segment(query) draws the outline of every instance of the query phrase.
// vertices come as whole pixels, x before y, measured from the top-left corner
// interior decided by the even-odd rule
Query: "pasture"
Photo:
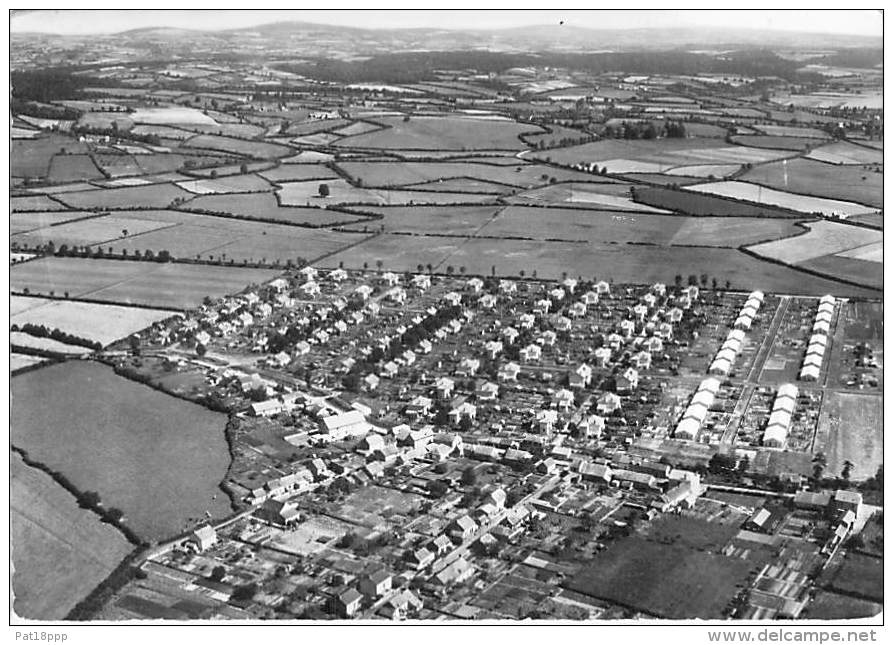
[[[17,617],[34,620],[57,621],[63,619],[71,609],[103,581],[133,548],[116,529],[100,521],[96,515],[79,507],[73,496],[40,470],[26,465],[17,453],[10,453],[9,525],[12,548],[10,554],[12,592],[14,596],[13,609]]]
[[[168,224],[147,219],[125,219],[110,215],[110,216],[91,217],[71,222],[53,223],[46,227],[10,236],[11,242],[31,247],[39,246],[52,241],[57,249],[62,245],[75,246],[93,245],[128,237],[138,236],[151,231],[168,226]]]
[[[33,295],[70,293],[71,297],[117,303],[146,305],[161,308],[183,309],[195,307],[207,296],[213,298],[240,291],[249,284],[271,280],[279,272],[272,270],[237,267],[173,264],[133,261],[47,257],[16,265],[10,268],[10,289],[21,294],[26,290]]]
[[[242,175],[236,175],[213,179],[190,180],[177,182],[178,186],[192,193],[199,194],[251,193],[256,192],[270,191],[274,188],[267,181],[255,174],[246,174]]]
[[[325,207],[327,205],[358,204],[377,204],[381,205],[402,204],[455,204],[487,202],[495,199],[493,195],[487,194],[438,191],[396,190],[357,188],[342,179],[323,182],[329,189],[329,195],[323,198],[319,193],[320,183],[314,181],[282,183],[277,193],[281,204],[287,206]]]
[[[9,202],[10,212],[49,211],[54,211],[65,210],[65,206],[45,195],[32,195],[28,196],[15,196],[9,198]]]
[[[732,141],[739,145],[757,148],[766,148],[783,150],[800,151],[804,150],[808,147],[814,147],[817,143],[815,139],[809,138],[787,137],[760,135],[739,135],[732,137]]]
[[[363,210],[382,215],[383,219],[347,225],[345,229],[355,231],[362,231],[370,227],[374,229],[383,225],[388,232],[405,232],[423,234],[472,235],[493,216],[502,207],[496,206],[438,206],[403,205],[399,206],[383,206],[363,207]]]
[[[537,126],[521,124],[511,121],[493,121],[453,116],[439,117],[413,116],[407,121],[402,117],[383,117],[375,119],[387,128],[372,132],[343,138],[334,145],[345,148],[376,149],[470,150],[491,149],[522,150],[527,146],[517,137],[524,132],[536,133],[544,131]]]
[[[63,150],[72,154],[85,153],[88,147],[74,139],[58,134],[50,135],[27,139],[12,139],[10,146],[10,177],[34,177],[41,178],[47,175],[51,159]]]
[[[809,159],[798,158],[787,161],[771,163],[754,167],[741,175],[741,179],[772,188],[807,195],[855,202],[875,207],[879,209],[883,207],[883,174],[853,166],[838,166]]]
[[[758,186],[758,185],[740,181],[725,181],[685,186],[683,190],[744,200],[749,202],[781,207],[809,214],[818,213],[843,217],[875,212],[879,209],[847,201],[816,197]]]
[[[93,216],[94,214],[90,212],[76,211],[34,211],[32,212],[11,212],[9,218],[9,232],[11,236],[21,233],[59,225],[65,222],[85,217]],[[12,241],[16,241],[13,236]]]
[[[285,164],[256,173],[270,182],[278,183],[279,182],[319,180],[330,180],[338,178],[337,174],[325,165],[320,164]]]
[[[70,154],[72,155],[56,155],[51,159],[47,176],[48,181],[56,183],[62,183],[78,181],[86,181],[105,178],[104,174],[100,171],[88,155]]]
[[[9,337],[9,341],[11,346],[55,353],[69,356],[80,357],[92,353],[92,350],[79,345],[71,345],[49,338],[32,336],[26,333],[20,332],[10,332]]]
[[[364,217],[335,210],[327,210],[318,205],[314,207],[288,206],[280,205],[274,193],[261,193],[255,194],[211,195],[198,197],[179,207],[185,211],[192,211],[228,214],[249,220],[254,219],[281,222],[285,224],[320,227],[350,222],[365,221]]]
[[[116,375],[111,368],[94,362],[78,361],[53,365],[12,379],[10,441],[28,452],[31,457],[66,475],[81,490],[96,490],[106,506],[122,509],[129,527],[144,538],[160,540],[182,531],[186,526],[204,517],[206,511],[218,519],[230,513],[228,498],[217,488],[226,473],[230,458],[223,433],[226,416],[167,395]]]
[[[77,301],[11,296],[11,309],[10,324],[22,325],[28,323],[55,328],[80,337],[99,342],[104,346],[144,329],[156,322],[170,318],[175,312],[164,310],[101,304]]]
[[[196,124],[213,126],[217,124],[213,118],[204,114],[198,109],[181,106],[163,106],[159,107],[140,107],[128,116],[136,123],[158,125]]]
[[[198,135],[184,141],[183,146],[190,148],[198,148],[224,152],[246,157],[259,158],[263,159],[283,157],[292,154],[293,150],[286,146],[258,141],[246,140],[214,135]]]
[[[72,208],[79,209],[102,209],[153,208],[166,208],[175,200],[187,200],[192,194],[172,184],[154,184],[154,185],[112,188],[58,194],[56,198]]]
[[[731,216],[773,218],[786,218],[797,217],[794,214],[764,205],[748,204],[703,193],[696,193],[678,189],[661,187],[636,187],[634,201],[680,213],[696,216],[717,216],[724,217]]]

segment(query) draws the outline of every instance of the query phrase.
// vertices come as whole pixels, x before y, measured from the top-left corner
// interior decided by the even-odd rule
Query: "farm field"
[[[741,175],[740,179],[778,189],[806,195],[850,201],[868,205],[879,209],[883,207],[883,174],[851,166],[842,167],[808,159],[795,159],[784,162],[776,162],[755,167]]]
[[[824,449],[827,460],[827,472],[829,476],[839,476],[847,460],[853,463],[851,478],[855,481],[862,481],[875,475],[877,469],[883,462],[883,400],[880,395],[832,392],[826,393],[819,419],[818,433],[828,437],[828,442]]]
[[[60,354],[79,357],[93,352],[84,346],[75,345],[71,345],[48,338],[35,337],[25,333],[19,332],[10,332],[9,337],[10,345],[18,348],[22,348],[45,351]]]
[[[275,158],[287,156],[292,153],[292,148],[276,144],[232,138],[214,135],[198,135],[184,141],[183,146],[189,148],[199,148],[235,154],[241,156],[260,158]]]
[[[19,454],[10,452],[10,536],[14,546],[11,550],[11,583],[14,596],[13,610],[22,618],[45,620],[60,620],[101,582],[105,579],[133,547],[116,529],[100,521],[96,515],[79,507],[74,497],[45,473],[26,465]]]
[[[633,535],[613,545],[567,583],[569,588],[580,593],[635,609],[657,617],[678,619],[719,616],[738,591],[740,584],[749,574],[753,564],[743,560],[688,548],[681,545],[652,542]]]
[[[378,149],[466,150],[497,149],[522,150],[525,146],[518,137],[522,132],[543,132],[538,126],[520,124],[510,121],[492,121],[451,116],[447,117],[425,117],[417,116],[406,122],[400,117],[384,117],[375,119],[389,128],[341,139],[335,145],[339,147]]]
[[[808,259],[798,265],[821,274],[871,287],[882,291],[884,282],[883,267],[882,262],[850,258],[837,254]]]
[[[176,199],[184,200],[190,198],[192,194],[172,184],[157,184],[153,185],[117,188],[109,188],[78,192],[68,192],[55,197],[72,208],[79,209],[93,209],[164,208],[170,205]]]
[[[455,192],[371,189],[353,187],[342,179],[325,182],[331,192],[325,199],[319,195],[319,183],[312,181],[283,183],[277,193],[282,206],[317,206],[364,203],[379,204],[454,204],[486,202],[495,200],[492,195]]]
[[[176,183],[178,186],[192,193],[199,194],[234,193],[248,193],[270,191],[274,188],[264,179],[254,174],[248,174],[212,179],[189,180]]]
[[[754,125],[755,129],[769,136],[788,137],[793,137],[811,139],[829,139],[827,133],[814,128],[774,125],[763,125]]]
[[[457,271],[464,265],[468,274],[490,275],[493,266],[497,276],[520,276],[522,271],[528,276],[553,279],[560,278],[562,274],[634,283],[664,281],[676,274],[688,275],[693,272],[703,272],[723,283],[729,279],[732,288],[751,289],[758,285],[766,291],[807,295],[824,295],[877,297],[877,292],[845,284],[756,259],[742,252],[719,248],[693,247],[666,247],[632,244],[598,244],[476,238],[466,239],[448,237],[391,235],[386,232],[343,252],[337,253],[319,262],[320,267],[335,268],[342,261],[347,268],[375,267],[378,260],[383,261],[383,269],[400,272],[416,270],[417,266],[431,264],[440,272],[446,272],[450,265]]]
[[[285,164],[256,173],[268,181],[273,183],[293,181],[324,180],[337,179],[338,175],[325,165],[320,163],[316,164]]]
[[[356,231],[383,226],[389,232],[403,232],[423,234],[472,235],[501,209],[501,206],[439,206],[403,205],[401,206],[363,206],[362,211],[383,215],[383,219],[357,223],[345,226],[346,230]]]
[[[130,177],[142,174],[143,171],[136,161],[136,157],[142,156],[138,154],[133,155],[125,154],[97,154],[96,159],[99,166],[106,174],[113,178]]]
[[[105,176],[97,167],[88,155],[67,154],[54,156],[50,162],[47,177],[48,181],[63,183],[69,182],[104,178]]]
[[[162,106],[160,107],[140,107],[128,116],[136,123],[145,124],[172,125],[183,124],[195,124],[216,125],[214,119],[204,114],[201,110],[180,106]]]
[[[75,211],[35,211],[31,212],[11,212],[9,218],[9,231],[12,236],[11,240],[15,241],[15,235],[29,231],[34,231],[48,227],[53,227],[76,219],[95,216],[93,212]]]
[[[318,227],[335,225],[366,220],[362,215],[317,207],[287,206],[280,205],[275,194],[271,193],[260,194],[212,195],[197,197],[179,207],[185,211],[207,212],[227,214],[248,220],[254,219],[280,222],[287,224]]]
[[[14,373],[19,370],[39,364],[47,360],[46,358],[11,352],[10,355],[10,371]]]
[[[864,618],[881,614],[884,605],[823,590],[817,593],[815,599],[808,607],[808,618],[818,620],[835,620]]]
[[[223,431],[225,416],[117,376],[110,367],[93,362],[79,361],[54,365],[16,377],[11,383],[12,408],[11,441],[41,462],[62,473],[83,490],[96,490],[107,506],[121,508],[129,526],[143,538],[159,540],[183,530],[186,524],[204,517],[205,510],[218,519],[230,512],[228,498],[217,488],[226,473],[229,457]]]
[[[790,209],[805,213],[819,213],[844,217],[875,212],[879,209],[841,200],[821,198],[768,188],[763,188],[754,184],[738,181],[726,181],[705,184],[685,186],[684,190],[739,199],[755,203],[772,205]]]
[[[10,177],[45,177],[48,172],[51,159],[63,149],[72,154],[83,153],[87,151],[87,146],[75,140],[61,135],[52,134],[47,136],[21,140],[12,140],[10,147]]]
[[[44,195],[34,195],[32,196],[18,196],[10,197],[9,204],[11,212],[42,211],[53,210],[66,210],[65,206],[57,201]]]
[[[172,311],[91,303],[78,301],[14,296],[10,296],[11,306],[10,324],[22,325],[28,323],[42,325],[52,328],[57,328],[80,337],[99,342],[105,346],[117,340],[124,338],[157,322],[176,314]]]
[[[753,246],[748,249],[758,254],[790,264],[797,264],[803,261],[831,254],[836,254],[882,241],[882,232],[875,230],[832,221],[821,220],[803,224],[808,229],[808,233]]]
[[[697,216],[732,216],[770,218],[785,218],[798,217],[794,213],[777,209],[767,205],[748,204],[729,199],[711,195],[670,188],[658,187],[641,187],[636,189],[634,201],[676,212]]]
[[[807,157],[832,164],[853,164],[857,165],[878,164],[883,164],[883,151],[843,141],[838,141],[812,150]]]
[[[800,151],[804,150],[808,147],[813,147],[817,144],[816,140],[812,138],[790,137],[759,135],[737,135],[732,137],[732,142],[739,145],[757,148],[766,148],[783,150]]]
[[[12,243],[18,243],[33,247],[45,244],[52,241],[57,248],[64,244],[70,246],[86,246],[139,235],[168,226],[168,224],[147,219],[125,219],[111,215],[107,216],[92,217],[71,222],[54,223],[46,227],[12,235],[10,239]]]
[[[10,284],[12,291],[21,293],[26,289],[33,295],[54,293],[60,295],[67,291],[73,298],[85,298],[114,303],[147,305],[162,308],[183,308],[196,307],[207,295],[213,298],[239,291],[251,283],[259,283],[273,278],[278,272],[274,270],[197,265],[167,264],[101,259],[85,259],[50,257],[15,265],[10,268]]]

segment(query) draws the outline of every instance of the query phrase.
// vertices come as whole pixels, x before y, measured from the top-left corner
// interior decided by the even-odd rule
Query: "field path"
[[[460,243],[455,250],[446,256],[438,263],[434,267],[435,272],[445,263],[457,253],[471,240],[475,238],[501,214],[510,205],[506,204],[494,212],[491,216]]]

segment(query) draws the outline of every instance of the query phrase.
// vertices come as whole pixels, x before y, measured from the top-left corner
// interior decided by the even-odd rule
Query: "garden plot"
[[[106,345],[146,328],[157,322],[178,314],[172,311],[139,307],[131,307],[76,301],[39,298],[14,295],[10,297],[12,310],[10,324],[24,325],[28,323],[53,328]]]
[[[835,222],[823,220],[804,224],[809,229],[808,233],[749,247],[749,250],[760,255],[789,264],[796,264],[821,256],[840,254],[846,251],[864,248],[868,245],[882,243],[883,232],[877,230]]]
[[[820,213],[827,216],[836,216],[845,218],[850,216],[877,212],[878,209],[851,202],[809,196],[767,188],[751,183],[736,181],[726,181],[685,186],[684,190],[742,200],[755,203],[777,206],[805,213]]]

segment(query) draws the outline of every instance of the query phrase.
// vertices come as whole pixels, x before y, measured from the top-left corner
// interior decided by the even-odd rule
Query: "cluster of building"
[[[809,340],[804,359],[799,375],[800,380],[809,381],[818,381],[820,374],[825,352],[829,341],[829,333],[835,305],[835,297],[826,294],[820,299],[818,309],[813,323],[812,332]]]

